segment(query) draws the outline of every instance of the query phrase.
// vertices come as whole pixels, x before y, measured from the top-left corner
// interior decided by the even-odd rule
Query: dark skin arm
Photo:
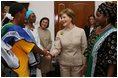
[[[44,55],[45,56],[50,54],[46,51],[48,50],[43,50],[43,51],[36,45],[35,45],[32,50],[33,52],[38,53]]]
[[[113,76],[115,72],[116,66],[115,64],[109,64],[108,69],[107,77],[112,77]]]

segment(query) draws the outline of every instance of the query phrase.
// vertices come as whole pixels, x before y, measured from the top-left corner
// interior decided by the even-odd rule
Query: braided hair
[[[115,23],[117,20],[117,5],[113,3],[109,2],[104,2],[106,3],[102,3],[101,6],[100,4],[97,10],[99,13],[105,15],[103,16],[108,16],[109,17],[109,21],[108,22],[114,25],[115,25]]]

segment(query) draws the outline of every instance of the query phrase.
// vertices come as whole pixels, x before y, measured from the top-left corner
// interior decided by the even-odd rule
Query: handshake
[[[43,50],[45,54],[44,57],[49,60],[51,60],[54,55],[55,54],[51,53],[46,49]]]

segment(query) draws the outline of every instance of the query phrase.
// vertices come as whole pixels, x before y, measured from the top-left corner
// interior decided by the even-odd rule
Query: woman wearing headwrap
[[[96,15],[96,23],[100,25],[100,26],[96,28],[97,29],[93,31],[91,35],[92,35],[90,39],[88,41],[88,47],[85,51],[84,54],[87,58],[88,59],[85,65],[85,66],[82,67],[79,71],[79,72],[82,71],[84,73],[86,69],[87,66],[87,70],[86,75],[88,77],[94,77],[92,76],[99,77],[108,77],[117,76],[117,67],[116,69],[117,65],[117,30],[114,26],[116,21],[117,15],[117,5],[113,3],[109,2],[104,2],[106,3],[102,3],[97,10]]]
[[[37,29],[35,25],[34,27],[35,20],[36,22],[36,17],[34,11],[30,10],[26,12],[26,19],[27,23],[25,27],[26,29],[30,29],[30,30],[33,35],[35,39],[32,40],[36,40],[35,41],[39,48],[40,47],[42,49],[43,49],[41,45],[40,44],[40,39],[38,33],[38,27]]]
[[[43,50],[42,46],[40,45],[40,39],[38,34],[38,28],[36,29],[36,27],[34,26],[34,24],[36,20],[36,16],[35,16],[35,13],[32,10],[29,10],[26,12],[26,21],[28,22],[26,23],[25,30],[29,35],[35,43],[39,47]],[[36,58],[36,61],[32,62],[33,63],[33,65],[30,65],[30,76],[34,76],[34,77],[38,75],[36,75],[37,71],[36,71],[36,65],[39,65],[39,62],[40,60],[39,60],[39,57],[40,57],[38,54],[34,54]],[[32,57],[30,52],[30,55],[28,55],[28,58],[31,59]],[[37,70],[40,70],[37,68]],[[39,66],[38,66],[39,67]],[[40,76],[41,76],[41,75]]]

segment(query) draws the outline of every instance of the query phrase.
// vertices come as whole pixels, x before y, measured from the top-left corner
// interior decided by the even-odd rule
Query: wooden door
[[[117,1],[111,1],[116,4],[117,4]]]
[[[94,1],[56,1],[54,2],[55,6],[55,37],[57,33],[57,32],[62,29],[65,28],[61,25],[60,20],[60,19],[58,15],[60,11],[66,8],[69,8],[73,10],[75,15],[74,20],[74,24],[77,26],[83,28],[86,24],[87,26],[88,21],[88,17],[90,14],[94,14]]]

